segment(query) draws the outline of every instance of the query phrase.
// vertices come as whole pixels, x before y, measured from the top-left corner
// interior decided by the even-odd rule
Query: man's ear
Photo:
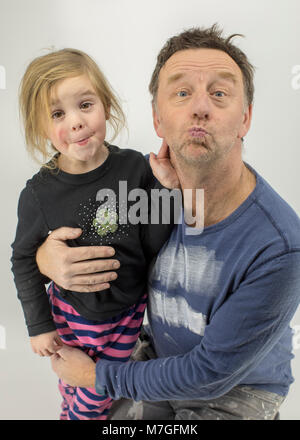
[[[161,125],[160,118],[158,112],[156,108],[156,104],[154,103],[152,103],[152,109],[153,123],[155,130],[157,134],[160,138],[164,138],[164,137]]]
[[[252,117],[252,112],[253,106],[251,103],[246,109],[244,113],[244,119],[239,132],[239,137],[242,138],[247,134],[250,128]]]

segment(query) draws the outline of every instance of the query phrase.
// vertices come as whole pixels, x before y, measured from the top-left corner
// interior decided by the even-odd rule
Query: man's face
[[[210,163],[226,155],[232,148],[241,146],[241,138],[245,136],[250,126],[252,107],[247,105],[245,96],[242,73],[239,67],[231,57],[224,52],[213,49],[189,49],[177,52],[169,58],[161,70],[159,76],[159,83],[156,102],[153,106],[154,125],[158,136],[165,139],[176,158],[188,164]]]

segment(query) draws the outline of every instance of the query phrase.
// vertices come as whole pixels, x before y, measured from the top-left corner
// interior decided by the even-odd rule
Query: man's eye
[[[51,119],[58,119],[62,117],[63,113],[62,111],[54,111],[56,112],[52,113],[51,117],[53,118]]]
[[[222,91],[218,91],[214,92],[214,95],[217,97],[224,97],[225,95],[226,94]]]
[[[180,97],[186,97],[188,95],[187,91],[183,90],[182,90],[178,92],[177,91],[177,96]]]

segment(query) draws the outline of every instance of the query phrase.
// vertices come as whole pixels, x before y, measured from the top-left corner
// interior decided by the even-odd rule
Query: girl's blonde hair
[[[39,57],[33,60],[27,68],[20,84],[19,99],[21,117],[24,125],[27,150],[32,157],[45,167],[53,169],[57,167],[57,156],[53,156],[53,151],[54,147],[50,148],[46,133],[47,119],[51,117],[49,103],[51,90],[58,81],[68,78],[83,75],[87,75],[93,87],[103,104],[106,116],[112,127],[113,131],[112,141],[125,125],[125,117],[120,105],[110,85],[94,60],[89,55],[79,50],[66,48]],[[52,161],[48,161],[52,156]],[[42,161],[39,159],[42,155]]]

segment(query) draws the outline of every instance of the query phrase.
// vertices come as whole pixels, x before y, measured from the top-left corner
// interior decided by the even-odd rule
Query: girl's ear
[[[110,106],[106,109],[105,110],[105,114],[106,120],[109,120],[110,116],[110,112],[111,108]]]

